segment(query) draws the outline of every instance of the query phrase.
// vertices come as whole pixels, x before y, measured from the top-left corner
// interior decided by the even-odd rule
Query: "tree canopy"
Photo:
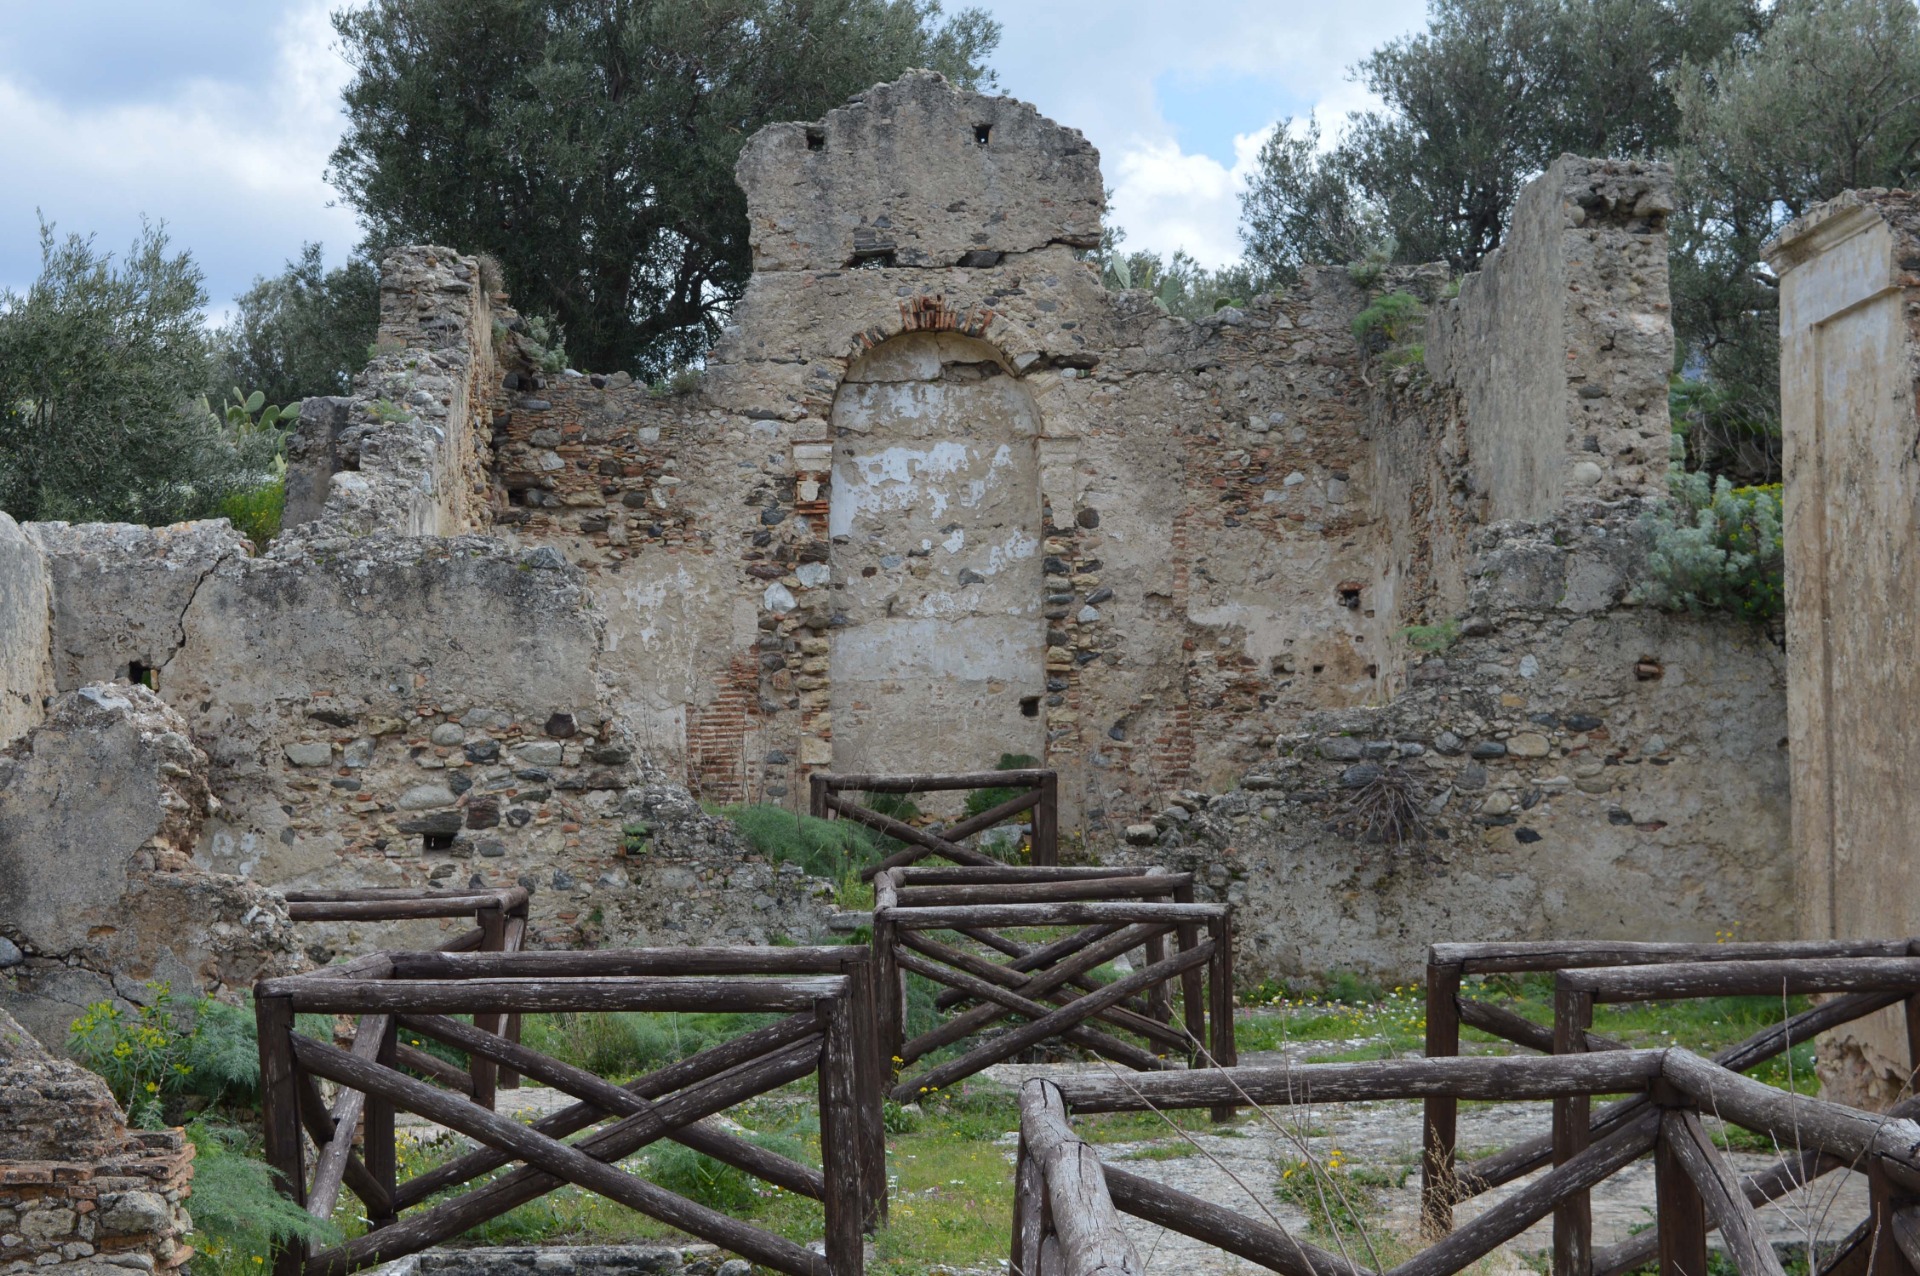
[[[344,93],[349,124],[329,166],[329,178],[360,213],[376,242],[441,242],[497,257],[520,307],[558,321],[570,351],[587,366],[657,376],[704,353],[750,274],[747,219],[731,170],[745,139],[766,122],[815,118],[853,94],[916,66],[928,66],[969,87],[992,81],[983,61],[998,41],[999,26],[973,8],[944,19],[935,0],[375,0],[333,19],[354,74]]]
[[[1284,278],[1306,261],[1347,261],[1374,255],[1404,262],[1446,261],[1457,271],[1474,270],[1499,243],[1520,188],[1561,154],[1665,157],[1675,164],[1679,206],[1670,220],[1674,314],[1684,382],[1675,400],[1694,464],[1761,481],[1778,476],[1778,363],[1775,283],[1760,259],[1761,246],[1786,220],[1849,188],[1910,183],[1920,157],[1920,19],[1911,0],[1483,0],[1432,0],[1425,30],[1384,44],[1353,68],[1353,76],[1383,100],[1324,148],[1311,123],[1284,125],[1266,145],[1243,201],[1243,236],[1249,259]]]
[[[238,386],[261,392],[268,403],[283,404],[318,395],[347,394],[353,377],[366,362],[380,322],[378,266],[363,254],[356,254],[342,266],[329,270],[324,267],[321,245],[309,242],[278,276],[256,278],[251,288],[236,299],[236,314],[214,337],[220,370],[215,387]]]
[[[280,440],[271,431],[229,430],[205,402],[210,366],[202,274],[187,252],[171,253],[163,227],[146,226],[122,260],[97,250],[89,236],[56,237],[51,225],[41,225],[42,273],[25,295],[0,290],[0,507],[17,519],[161,523],[216,513],[224,499],[265,482]]]

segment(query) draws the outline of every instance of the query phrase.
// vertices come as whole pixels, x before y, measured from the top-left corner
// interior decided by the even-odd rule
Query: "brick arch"
[[[850,364],[892,338],[915,332],[948,332],[982,341],[996,349],[1013,375],[1020,376],[1035,364],[1038,350],[1024,334],[1004,326],[995,330],[996,310],[986,305],[971,305],[947,298],[946,293],[922,293],[899,301],[896,314],[856,332],[850,340],[843,358]]]

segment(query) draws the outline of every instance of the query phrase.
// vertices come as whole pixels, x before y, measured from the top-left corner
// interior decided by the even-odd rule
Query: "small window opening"
[[[849,263],[850,268],[859,269],[887,269],[895,266],[895,252],[891,248],[882,250],[872,250],[857,252]]]
[[[1036,695],[1022,696],[1020,702],[1020,712],[1023,717],[1034,718],[1039,717],[1039,707],[1040,697]]]
[[[1340,604],[1348,609],[1358,609],[1360,602],[1360,596],[1364,585],[1360,582],[1350,580],[1339,583],[1336,588]]]
[[[1311,672],[1316,675],[1322,673],[1325,667],[1324,664],[1315,663],[1311,667]]]
[[[157,691],[157,669],[148,666],[142,662],[134,661],[129,664],[127,676],[129,682],[135,684],[142,685]]]
[[[809,127],[806,131],[806,146],[809,151],[824,151],[826,143],[826,137],[823,129]]]
[[[427,852],[452,850],[456,834],[444,832],[427,832],[422,834],[422,849]]]
[[[509,488],[507,493],[509,505],[515,507],[525,507],[529,504],[527,490],[523,488]]]
[[[1378,666],[1375,664],[1370,664],[1366,666],[1366,672],[1369,679],[1377,679],[1378,675]]]
[[[974,140],[977,145],[985,145],[989,143],[991,128],[990,124],[975,124],[974,129]]]

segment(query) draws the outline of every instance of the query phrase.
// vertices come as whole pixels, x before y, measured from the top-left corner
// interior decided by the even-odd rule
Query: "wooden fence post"
[[[1184,1025],[1189,1040],[1188,1057],[1190,1066],[1197,1066],[1200,1060],[1200,1049],[1206,1041],[1204,986],[1203,972],[1196,968],[1183,972],[1181,979]],[[1197,924],[1183,923],[1176,927],[1177,948],[1181,953],[1198,946],[1200,929]],[[1180,904],[1195,903],[1194,891],[1190,881],[1175,889],[1173,899]]]
[[[472,1082],[474,1102],[489,1110],[495,1109],[499,1066],[492,1060],[476,1054],[469,1053],[469,1075]],[[500,953],[504,949],[506,916],[498,904],[478,911],[477,917],[482,933],[480,951]],[[498,1035],[503,1028],[503,1014],[474,1014],[473,1023],[477,1029]]]
[[[1237,1066],[1237,1056],[1233,1008],[1233,973],[1231,911],[1230,906],[1224,915],[1208,922],[1209,935],[1216,948],[1209,964],[1211,1034],[1210,1050],[1215,1066],[1225,1068]],[[1219,1123],[1234,1120],[1237,1108],[1228,1104],[1213,1107],[1210,1113],[1212,1121]]]
[[[1592,1244],[1591,1196],[1584,1190],[1570,1194],[1553,1208],[1554,1259],[1552,1276],[1591,1276]],[[1556,981],[1555,1002],[1554,1054],[1586,1053],[1586,1034],[1592,1023],[1593,1001],[1591,992],[1566,986],[1564,974]],[[1553,1164],[1560,1167],[1588,1148],[1590,1141],[1590,1097],[1584,1094],[1553,1100]]]
[[[1457,1099],[1451,1096],[1433,1096],[1424,1100],[1421,1211],[1421,1234],[1434,1241],[1452,1231],[1457,1185]],[[1462,976],[1461,965],[1436,963],[1430,951],[1426,974],[1425,1057],[1432,1058],[1458,1056],[1460,1043],[1459,993]]]
[[[1033,812],[1032,823],[1031,862],[1037,866],[1053,866],[1058,864],[1058,775],[1049,769],[1039,781],[1041,800]]]
[[[364,1109],[364,1163],[369,1173],[384,1191],[389,1202],[393,1201],[397,1185],[397,1153],[395,1129],[396,1110],[392,1100],[368,1093]],[[397,1066],[397,1036],[398,1016],[388,1016],[376,1059],[381,1066],[391,1069]],[[395,1220],[392,1214],[376,1217],[369,1207],[368,1223],[370,1231],[391,1225]],[[351,1132],[338,1132],[336,1137],[351,1137]]]
[[[1699,1190],[1674,1149],[1669,1136],[1669,1123],[1663,1120],[1655,1149],[1655,1171],[1659,1276],[1706,1276],[1708,1269],[1708,1229],[1705,1205]],[[1668,1083],[1660,1082],[1653,1087],[1652,1100],[1663,1109],[1684,1106],[1685,1101]]]
[[[832,813],[827,803],[829,777],[824,773],[815,772],[809,776],[809,814],[815,818],[824,819],[832,819]]]
[[[865,1152],[857,1093],[858,1057],[861,1047],[855,1037],[852,998],[845,994],[816,1002],[816,1012],[824,1030],[817,1079],[824,1193],[826,1259],[830,1276],[863,1276],[863,1227],[867,1214],[868,1183],[864,1172]]]
[[[290,996],[255,996],[257,1045],[260,1061],[260,1091],[265,1159],[276,1177],[278,1190],[297,1205],[305,1207],[306,1192],[298,1082],[290,1038],[295,1026]],[[274,1248],[273,1276],[303,1276],[308,1245],[297,1238],[286,1238]]]

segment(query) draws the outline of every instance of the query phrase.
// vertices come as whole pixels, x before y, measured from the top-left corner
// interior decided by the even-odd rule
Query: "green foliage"
[[[1430,654],[1442,653],[1449,649],[1458,641],[1461,632],[1459,622],[1450,618],[1433,625],[1417,625],[1405,627],[1400,632],[1414,650]]]
[[[649,384],[649,393],[655,397],[676,397],[696,393],[702,386],[702,369],[690,364],[678,368]]]
[[[1404,291],[1394,291],[1377,296],[1351,322],[1352,333],[1365,351],[1377,354],[1402,345],[1424,325],[1425,307],[1420,298]]]
[[[1117,245],[1126,237],[1121,229],[1109,227],[1102,248],[1090,256],[1100,266],[1103,285],[1111,291],[1146,290],[1163,312],[1182,318],[1196,319],[1228,307],[1242,306],[1259,294],[1273,290],[1275,282],[1267,273],[1243,262],[1211,271],[1182,250],[1178,250],[1167,260],[1150,251],[1120,252]]]
[[[170,254],[164,229],[146,225],[123,260],[97,251],[91,238],[73,235],[57,240],[52,225],[41,223],[42,274],[24,295],[0,289],[0,507],[21,520],[126,521],[160,524],[217,513],[225,496],[263,483],[280,446],[277,430],[233,432],[204,407],[210,365],[201,272],[187,253]]]
[[[1282,120],[1258,154],[1255,180],[1241,196],[1243,223],[1241,232],[1250,263],[1280,280],[1293,281],[1305,264],[1354,262],[1391,256],[1390,236],[1381,208],[1360,189],[1343,156],[1323,154],[1319,124],[1309,116],[1302,122]]]
[[[1781,485],[1736,487],[1724,476],[1715,477],[1674,467],[1670,475],[1670,501],[1647,516],[1654,542],[1648,558],[1648,578],[1637,591],[1640,600],[1656,607],[1697,612],[1722,612],[1760,623],[1778,622],[1784,612],[1784,560]]]
[[[556,374],[567,368],[568,361],[563,327],[548,316],[535,314],[524,317],[525,336],[534,348],[536,365],[543,371]]]
[[[1021,795],[1025,789],[1006,787],[969,790],[964,807],[966,815],[971,816],[981,814]],[[1031,769],[1041,767],[1040,760],[1030,755],[1010,753],[1002,753],[993,769],[1001,771]]]
[[[167,981],[153,981],[145,987],[146,1002],[129,1012],[110,1002],[93,1003],[71,1024],[68,1048],[75,1058],[103,1076],[137,1128],[163,1128],[189,1095],[210,1101],[252,1102],[258,1087],[258,1059],[253,1015],[249,1006],[235,1006],[199,996],[184,1004],[177,1002]]]
[[[527,1046],[604,1077],[623,1079],[651,1071],[774,1021],[774,1016],[745,1014],[692,1014],[625,1012],[532,1014],[523,1018],[522,1039]]]
[[[1563,152],[1600,156],[1658,151],[1675,143],[1681,118],[1673,91],[1684,67],[1713,58],[1759,21],[1758,7],[1747,0],[1602,0],[1576,5],[1557,0],[1431,0],[1426,30],[1382,44],[1352,69],[1352,75],[1384,105],[1357,117],[1331,147],[1322,147],[1314,127],[1284,127],[1265,145],[1243,201],[1243,235],[1250,257],[1277,270],[1310,261],[1352,261],[1372,245],[1391,242],[1397,261],[1446,260],[1458,270],[1474,270],[1504,234],[1506,217],[1522,185]]]
[[[348,130],[331,158],[328,176],[381,242],[449,243],[497,257],[522,309],[553,315],[582,366],[632,372],[648,381],[701,357],[751,272],[745,202],[732,172],[744,141],[768,122],[816,118],[853,95],[913,67],[932,67],[969,88],[992,82],[985,60],[998,40],[999,26],[973,8],[943,20],[937,0],[827,0],[801,5],[762,0],[716,6],[699,0],[589,7],[558,0],[378,0],[336,12],[333,22],[354,75],[344,91]]]
[[[1717,389],[1714,398],[1702,401],[1690,435],[1696,467],[1732,475],[1740,483],[1778,479],[1778,285],[1761,260],[1761,246],[1788,220],[1849,188],[1909,186],[1920,174],[1920,17],[1910,0],[1785,0],[1770,8],[1761,34],[1743,39],[1677,82],[1682,137],[1674,152],[1679,206],[1670,221],[1673,248],[1672,305],[1683,358]]]
[[[657,1185],[720,1212],[737,1216],[751,1209],[759,1198],[780,1191],[740,1170],[677,1143],[662,1140],[648,1151],[646,1177]],[[804,1160],[804,1149],[800,1141],[786,1135],[755,1132],[746,1135],[747,1140],[763,1149],[796,1160]]]
[[[766,803],[722,807],[718,813],[731,821],[754,850],[778,862],[797,864],[810,875],[836,880],[855,874],[879,861],[887,853],[882,839],[862,826],[846,820],[823,820]]]
[[[187,1241],[195,1247],[194,1270],[211,1272],[212,1276],[254,1276],[271,1260],[275,1241],[297,1238],[325,1246],[341,1240],[339,1230],[326,1221],[316,1219],[276,1190],[269,1166],[247,1155],[248,1135],[236,1127],[204,1119],[192,1122],[186,1130],[196,1149],[191,1202],[194,1229]]]
[[[378,330],[378,267],[364,252],[355,254],[341,267],[326,269],[320,243],[307,243],[278,276],[256,278],[249,290],[236,299],[234,318],[214,336],[215,353],[222,381],[257,387],[266,402],[291,403],[314,395],[346,395]]]
[[[267,403],[264,392],[257,390],[246,396],[236,387],[223,412],[230,437],[245,439],[263,435],[272,437],[276,453],[272,462],[271,477],[255,486],[232,492],[221,501],[218,511],[259,548],[265,547],[280,530],[285,508],[285,460],[278,452],[285,446],[280,436],[293,427],[301,408],[298,402],[277,406]]]
[[[129,1014],[110,1002],[93,1003],[71,1026],[68,1049],[77,1059],[105,1079],[133,1125],[143,1128],[164,1128],[164,1099],[183,1090],[188,1073],[188,1035],[178,1027],[170,985],[160,982],[147,986],[148,1001]]]

